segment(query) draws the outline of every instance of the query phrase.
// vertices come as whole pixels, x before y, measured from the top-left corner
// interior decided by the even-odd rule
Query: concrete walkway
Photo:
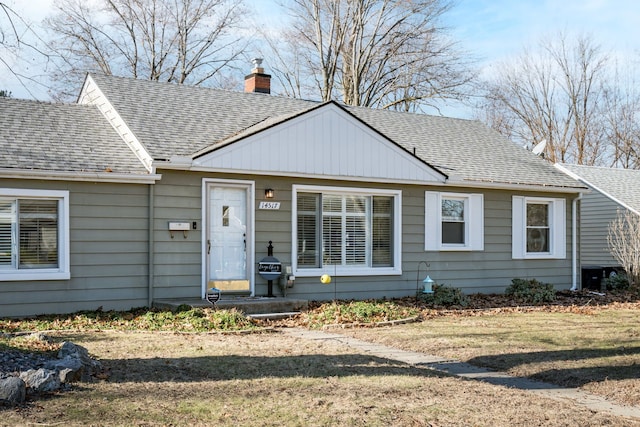
[[[330,340],[335,341],[370,355],[397,361],[416,366],[423,366],[440,372],[465,378],[528,391],[541,396],[558,400],[571,400],[594,411],[610,413],[614,415],[640,419],[640,407],[634,406],[624,406],[613,403],[602,397],[574,388],[565,388],[547,383],[539,382],[519,377],[514,377],[502,372],[493,371],[458,361],[427,354],[402,350],[360,340],[347,336],[325,331],[283,328],[282,332],[294,337],[311,340]]]

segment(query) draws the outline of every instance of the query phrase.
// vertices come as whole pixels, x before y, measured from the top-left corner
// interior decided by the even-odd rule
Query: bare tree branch
[[[615,165],[629,167],[639,167],[638,162],[633,161],[638,143],[638,116],[636,112],[640,102],[637,90],[630,90],[631,85],[621,88],[621,79],[611,78],[618,72],[611,59],[590,37],[583,36],[570,40],[562,33],[555,38],[541,42],[537,51],[526,50],[513,61],[498,64],[493,78],[485,84],[488,89],[485,99],[481,106],[484,121],[495,129],[523,145],[531,147],[542,140],[546,140],[545,157],[552,162],[572,163],[590,165]]]
[[[243,18],[246,12],[242,0],[92,0],[59,0],[56,4],[56,13],[47,20],[47,25],[54,35],[49,45],[60,57],[54,79],[59,82],[56,98],[65,99],[77,91],[77,86],[85,72],[97,71],[110,74],[193,85],[203,85],[215,83],[215,78],[224,79],[221,72],[239,58],[247,46],[246,38],[241,34]]]
[[[10,61],[7,56],[12,57],[15,61],[30,62],[32,61],[26,57],[32,58],[34,52],[36,57],[49,61],[50,55],[37,46],[38,41],[44,43],[40,36],[33,26],[25,20],[13,9],[4,2],[0,2],[0,64],[5,67],[8,72],[13,75],[25,91],[33,98],[37,98],[32,89],[34,85],[37,86],[42,84],[35,76],[26,74],[20,71],[15,67],[13,59]]]
[[[464,99],[468,94],[468,85],[476,75],[471,71],[471,61],[464,59],[464,54],[457,50],[457,45],[445,37],[446,29],[439,25],[440,17],[450,9],[451,3],[445,0],[292,0],[287,7],[291,22],[287,31],[279,35],[283,42],[269,41],[270,53],[263,56],[273,58],[276,78],[288,84],[285,93],[310,97],[319,96],[321,100],[338,99],[347,104],[401,110],[417,110],[430,105],[432,99]],[[295,74],[296,78],[282,75],[281,71]],[[301,93],[291,90],[292,80]]]

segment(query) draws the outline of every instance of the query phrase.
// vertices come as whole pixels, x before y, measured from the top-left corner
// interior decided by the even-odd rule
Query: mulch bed
[[[614,308],[619,309],[635,309],[640,310],[640,295],[636,292],[612,292],[602,293],[585,290],[581,291],[570,291],[558,291],[553,302],[537,305],[528,304],[503,294],[476,294],[468,295],[468,304],[464,307],[457,306],[439,307],[430,305],[413,297],[409,297],[393,300],[395,304],[411,307],[418,308],[420,312],[419,319],[426,319],[447,316],[478,316],[511,313],[544,312],[591,314],[600,309]],[[310,302],[308,310],[300,315],[287,319],[263,321],[271,327],[308,327],[308,315],[322,310],[322,306],[326,301]],[[374,326],[372,324],[359,326]]]

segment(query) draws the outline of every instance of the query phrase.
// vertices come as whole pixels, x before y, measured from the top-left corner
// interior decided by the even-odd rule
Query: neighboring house
[[[609,224],[616,218],[618,211],[628,211],[640,216],[640,170],[621,169],[563,164],[555,166],[559,169],[588,186],[592,191],[584,194],[580,200],[579,257],[582,274],[581,282],[584,287],[595,288],[600,288],[600,279],[607,276],[620,267],[619,263],[610,253],[607,240]]]
[[[0,100],[2,167],[0,171],[0,317],[94,309],[123,309],[149,305],[159,299],[203,298],[208,288],[215,286],[226,294],[267,295],[269,282],[259,272],[270,241],[290,283],[286,296],[310,300],[388,298],[414,295],[426,273],[439,283],[457,287],[467,292],[502,292],[514,277],[535,278],[566,290],[576,283],[573,233],[575,199],[587,188],[538,157],[508,141],[479,122],[275,97],[264,93],[242,93],[89,74],[75,106],[6,99]],[[247,87],[254,92],[269,92],[269,79],[260,68],[247,77]],[[330,285],[323,285],[318,278],[326,273],[335,277]],[[283,292],[276,284],[274,294]]]

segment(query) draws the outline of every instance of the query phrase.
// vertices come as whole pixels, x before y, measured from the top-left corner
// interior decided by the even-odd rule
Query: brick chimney
[[[245,92],[261,93],[270,94],[270,83],[271,75],[264,74],[264,68],[261,68],[262,58],[256,58],[252,60],[254,67],[251,74],[245,77]]]

